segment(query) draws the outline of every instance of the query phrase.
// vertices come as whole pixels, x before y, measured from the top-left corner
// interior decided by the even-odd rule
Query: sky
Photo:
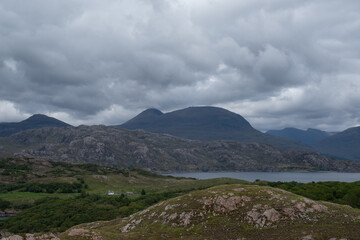
[[[285,127],[316,128],[328,131],[338,131],[360,125],[360,1],[356,0],[195,0],[31,0],[0,0],[0,122],[18,121],[37,113],[47,114],[74,125],[87,124],[120,124],[146,109],[152,107],[167,112],[191,106],[218,106],[240,114],[259,130],[280,129]]]

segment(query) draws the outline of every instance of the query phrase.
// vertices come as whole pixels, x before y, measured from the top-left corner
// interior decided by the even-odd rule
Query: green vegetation
[[[314,200],[321,200],[328,201],[336,203],[349,205],[356,208],[360,208],[360,181],[351,183],[341,182],[316,182],[308,183],[286,182],[271,182],[267,184],[270,186],[280,188],[294,193],[300,195],[310,198]]]
[[[160,201],[184,194],[191,191],[202,189],[217,185],[240,183],[248,183],[241,180],[223,178],[198,181],[194,179],[178,178],[164,176],[138,169],[124,170],[108,167],[99,166],[92,164],[71,164],[60,162],[52,162],[36,159],[17,159],[9,158],[0,161],[4,168],[0,170],[0,209],[22,210],[19,214],[0,222],[0,228],[12,232],[30,232],[63,231],[70,227],[81,223],[102,220],[109,220],[118,217],[124,217],[150,206]],[[115,196],[109,196],[105,194],[109,190],[114,190]],[[5,170],[10,170],[12,174],[4,174]]]
[[[63,239],[145,239],[260,239],[359,239],[360,210],[341,205],[313,201],[297,195],[267,186],[245,185],[236,184],[217,186],[204,190],[196,191],[166,200],[143,211],[133,214],[127,218],[115,219],[111,221],[105,221],[83,224],[74,227],[58,236]]]
[[[19,184],[13,185],[0,185],[0,193],[5,193],[7,192],[16,190],[20,192],[24,192],[43,193],[77,193],[81,192],[82,187],[82,183],[64,183],[60,182],[44,183],[38,183],[34,182],[36,183]]]
[[[2,210],[2,211],[10,207],[11,203],[8,201],[0,198],[0,210]]]
[[[185,195],[190,192],[206,189],[214,186],[223,185],[219,188],[227,189],[231,184],[256,185],[266,185],[286,190],[316,200],[324,200],[353,206],[359,208],[360,202],[360,182],[350,183],[333,182],[304,184],[300,183],[264,182],[257,181],[253,184],[242,180],[224,178],[201,180],[163,176],[143,170],[135,169],[124,170],[108,167],[99,166],[92,164],[71,164],[59,162],[53,162],[37,159],[9,159],[0,160],[0,178],[2,185],[0,185],[0,210],[21,210],[19,214],[0,222],[0,229],[16,233],[33,232],[56,232],[63,231],[75,225],[83,223],[104,220],[110,220],[120,217],[126,217],[161,201],[176,197]],[[225,228],[232,228],[233,223],[229,222],[225,224],[224,219],[214,218],[214,224],[221,224]],[[112,196],[106,195],[107,190],[113,190],[116,194]],[[252,186],[255,190],[259,186]]]
[[[82,223],[103,220],[110,220],[119,217],[125,217],[148,207],[160,201],[182,195],[193,190],[197,190],[192,187],[184,190],[172,191],[168,191],[157,193],[145,194],[145,190],[141,190],[141,195],[134,197],[129,197],[122,194],[120,195],[110,196],[95,194],[86,194],[77,197],[61,199],[59,198],[43,198],[35,201],[34,206],[23,211],[19,214],[6,220],[0,222],[0,229],[5,229],[11,232],[17,233],[22,232],[45,232],[50,231],[55,232],[64,231],[70,227]],[[211,184],[207,183],[200,185],[199,190],[216,184],[217,180]]]
[[[67,194],[61,193],[42,193],[20,192],[8,192],[10,193],[6,193],[0,194],[0,199],[6,201],[7,201],[11,204],[6,207],[8,209],[20,210],[27,209],[33,206],[37,200],[45,198],[53,197],[61,199],[65,199],[77,196],[80,194],[76,193]]]

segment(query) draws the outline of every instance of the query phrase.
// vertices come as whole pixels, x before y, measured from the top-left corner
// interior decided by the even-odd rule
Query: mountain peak
[[[206,107],[190,107],[163,114],[161,111],[152,108],[144,111],[121,126],[120,127],[131,129],[143,129],[152,132],[168,133],[173,135],[188,138],[187,133],[193,134],[200,129],[203,131],[212,131],[223,130],[227,131],[235,129],[240,130],[248,131],[249,129],[253,129],[249,123],[241,116],[222,108],[205,106]]]
[[[30,117],[20,122],[4,123],[0,123],[0,137],[6,137],[18,132],[30,129],[34,129],[46,127],[65,127],[72,126],[55,118],[50,117],[43,114],[35,114]]]
[[[301,142],[305,144],[311,145],[317,142],[322,140],[331,135],[330,133],[322,131],[317,129],[309,128],[307,130],[303,130],[291,127],[288,127],[281,130],[270,130],[265,133],[269,134],[269,135],[281,137],[294,140]]]
[[[159,116],[163,114],[161,111],[155,108],[149,108],[145,110],[138,115],[147,115],[151,116],[149,115]]]
[[[360,141],[360,127],[352,127],[341,132],[333,135],[320,141],[315,144],[315,148],[320,152],[328,155],[334,157],[344,159],[354,160],[355,161],[360,162],[360,149],[359,145]]]
[[[30,124],[40,125],[53,126],[70,126],[70,125],[55,118],[42,114],[35,114],[30,117],[26,119],[19,123]]]
[[[193,106],[190,107],[162,114],[163,113],[156,109],[149,109],[144,111],[132,119],[119,126],[120,128],[133,129],[142,129],[149,132],[170,134],[178,137],[196,140],[203,140],[207,141],[218,140],[233,140],[245,142],[261,142],[277,146],[282,149],[297,148],[305,148],[297,143],[270,136],[262,133],[252,127],[248,121],[240,115],[220,107],[206,106]]]
[[[52,118],[48,116],[43,114],[35,114],[26,119],[21,122],[30,121],[36,121],[46,119],[50,119]]]

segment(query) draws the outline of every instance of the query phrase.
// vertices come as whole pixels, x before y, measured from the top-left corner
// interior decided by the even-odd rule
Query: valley
[[[107,0],[103,1],[71,0],[0,0],[0,240],[360,240],[360,40],[360,1],[212,0]]]
[[[331,154],[323,155],[315,151],[316,144],[334,139],[342,141],[343,132],[325,137],[326,133],[313,130],[305,132],[294,131],[303,138],[309,134],[319,140],[310,146],[305,142],[267,135],[256,130],[241,116],[219,108],[203,107],[185,109],[166,114],[154,109],[146,111],[124,125],[118,126],[106,126],[102,125],[74,127],[42,115],[36,115],[22,122],[3,126],[20,126],[14,133],[0,136],[0,215],[7,218],[0,221],[1,239],[166,239],[222,239],[219,233],[226,234],[227,239],[256,239],[266,237],[270,239],[358,239],[356,229],[360,228],[359,182],[343,182],[339,181],[298,183],[294,181],[274,182],[261,180],[249,181],[231,178],[215,178],[199,180],[192,178],[165,176],[157,173],[182,172],[211,172],[230,171],[243,172],[247,171],[258,172],[360,172],[360,164],[355,161],[334,159]],[[341,143],[332,143],[333,149],[340,149]],[[358,136],[352,131],[343,138]],[[350,158],[356,161],[356,155]],[[348,146],[353,149],[356,144]]]
[[[172,239],[181,237],[188,239],[198,238],[219,239],[218,232],[225,232],[229,237],[241,236],[247,239],[256,239],[255,236],[270,236],[270,239],[288,239],[287,230],[291,229],[292,237],[311,236],[316,238],[333,237],[345,237],[356,240],[356,230],[360,225],[359,194],[359,182],[349,183],[332,182],[303,184],[292,182],[287,183],[259,181],[249,182],[242,180],[227,178],[200,180],[159,175],[139,169],[122,169],[91,164],[71,164],[63,162],[53,162],[37,158],[10,158],[1,160],[0,181],[0,210],[6,212],[17,212],[17,215],[0,221],[0,229],[4,235],[3,239],[10,235],[27,238],[25,233],[37,239],[49,239],[43,236],[58,239],[112,239],[117,238],[136,239],[157,239],[164,235]],[[342,222],[341,228],[334,229],[338,222]],[[106,195],[109,190],[114,191],[114,195]],[[345,206],[337,204],[346,204],[354,207]],[[334,202],[332,205],[324,200]],[[321,228],[321,233],[315,230]],[[331,224],[327,219],[332,218]]]

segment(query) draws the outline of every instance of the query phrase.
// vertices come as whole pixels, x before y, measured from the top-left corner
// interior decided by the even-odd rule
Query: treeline
[[[300,195],[310,198],[314,200],[321,200],[328,201],[336,203],[349,205],[356,208],[360,208],[360,181],[350,183],[342,182],[315,182],[309,183],[287,182],[271,182],[267,185],[274,187],[283,189],[294,193]]]
[[[31,183],[21,184],[5,185],[1,185],[0,188],[0,193],[5,193],[13,191],[24,192],[45,193],[80,193],[84,185],[80,182],[68,183],[56,182],[52,182],[54,183]],[[85,183],[84,186],[86,187]]]
[[[11,202],[0,198],[0,210],[1,210],[3,211],[11,206]]]
[[[170,192],[142,195],[136,198],[130,198],[124,195],[114,196],[88,195],[81,195],[75,198],[64,199],[54,198],[44,198],[35,202],[35,206],[25,210],[17,215],[0,222],[0,230],[6,230],[14,233],[37,232],[59,232],[64,231],[73,226],[82,223],[103,220],[110,220],[119,217],[125,217],[150,206],[160,201],[168,199],[186,193],[183,191]]]
[[[106,175],[109,174],[122,174],[125,176],[129,176],[129,171],[125,169],[121,169],[113,167],[101,166],[95,164],[87,163],[78,164],[74,164],[63,162],[56,162],[50,161],[50,162],[55,169],[51,171],[49,171],[50,173],[67,174],[71,172],[78,174],[78,175],[89,174],[89,173],[94,174]]]
[[[15,174],[21,173],[29,171],[29,167],[25,164],[21,164],[13,163],[10,161],[14,159],[8,158],[10,159],[4,159],[0,160],[0,163],[1,175],[8,176]]]
[[[6,159],[4,160],[0,160],[0,169],[11,170],[29,170],[29,167],[27,165],[23,164],[20,164],[12,163],[9,161],[13,159]]]

